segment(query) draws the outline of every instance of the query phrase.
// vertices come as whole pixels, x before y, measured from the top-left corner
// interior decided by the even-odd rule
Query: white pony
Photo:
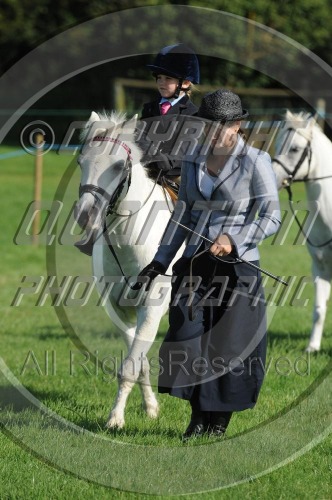
[[[113,113],[109,115],[92,112],[87,124],[83,139],[84,145],[78,159],[81,170],[80,198],[76,207],[76,219],[80,225],[93,235],[95,242],[92,255],[93,273],[98,279],[100,293],[104,299],[105,306],[112,321],[120,330],[129,350],[118,374],[119,387],[115,403],[110,413],[106,426],[110,428],[122,428],[125,423],[124,413],[127,398],[137,380],[140,384],[143,400],[143,405],[149,417],[155,418],[158,414],[158,402],[150,386],[149,365],[146,355],[155,338],[161,318],[168,309],[170,288],[170,279],[162,277],[162,299],[158,293],[153,294],[160,281],[156,279],[148,294],[144,287],[138,292],[133,292],[130,288],[130,283],[134,283],[139,272],[153,259],[162,235],[171,215],[172,203],[168,195],[156,181],[149,178],[140,161],[143,154],[135,142],[136,117],[125,122],[125,115]],[[109,287],[105,295],[105,286]]]
[[[332,270],[332,143],[324,134],[312,116],[307,113],[294,114],[287,110],[286,117],[286,126],[278,132],[276,144],[276,155],[273,160],[273,165],[279,188],[286,187],[291,198],[291,182],[305,182],[308,206],[310,215],[307,222],[300,227],[306,238],[306,243],[312,259],[312,270],[315,286],[315,296],[313,316],[313,325],[309,343],[306,350],[311,353],[320,350],[322,336],[328,301],[330,294]]]

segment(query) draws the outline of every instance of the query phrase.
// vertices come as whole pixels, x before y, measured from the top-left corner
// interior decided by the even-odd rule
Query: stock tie
[[[168,101],[166,101],[162,103],[160,107],[161,109],[161,113],[162,115],[166,114],[171,107],[171,103]]]

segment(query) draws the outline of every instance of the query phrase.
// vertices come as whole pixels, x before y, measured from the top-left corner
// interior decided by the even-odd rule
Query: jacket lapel
[[[240,136],[232,154],[220,173],[216,182],[213,190],[212,195],[218,187],[222,184],[232,175],[238,170],[241,165],[241,158],[244,154],[245,144],[242,138]]]
[[[180,99],[177,103],[172,106],[166,114],[162,116],[165,117],[165,118],[170,115],[174,115],[185,114],[189,109],[191,114],[197,110],[197,107],[192,103],[187,95],[186,95]]]
[[[239,138],[232,155],[227,162],[216,180],[211,196],[212,197],[214,192],[232,175],[238,170],[241,165],[241,157],[245,154],[245,150],[246,146],[242,138]],[[201,194],[202,198],[208,200],[202,192],[200,187],[201,183],[201,173],[202,167],[206,161],[206,155],[200,155],[200,149],[198,149],[196,158],[194,159],[195,173],[195,178],[198,192]]]
[[[203,199],[208,201],[208,199],[206,198],[201,190],[201,172],[206,159],[205,157],[199,154],[198,155],[194,160],[195,174],[195,179],[198,192],[199,192]]]

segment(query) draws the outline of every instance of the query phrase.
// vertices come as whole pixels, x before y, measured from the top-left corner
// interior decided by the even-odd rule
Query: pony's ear
[[[92,111],[90,116],[88,120],[88,123],[92,123],[98,121],[100,121],[99,115],[96,112]]]
[[[288,109],[286,111],[285,117],[286,121],[292,121],[294,117],[292,112]]]
[[[107,129],[103,126],[105,122],[102,121],[100,117],[96,112],[92,111],[90,116],[88,120],[85,125],[84,129],[86,130],[85,135],[86,137],[88,134],[89,140],[94,137],[99,135],[103,135],[106,131]],[[83,139],[84,137],[84,131],[83,133]]]
[[[314,127],[316,125],[319,114],[318,113],[314,113],[316,114],[311,117],[310,116],[309,123],[309,127]]]

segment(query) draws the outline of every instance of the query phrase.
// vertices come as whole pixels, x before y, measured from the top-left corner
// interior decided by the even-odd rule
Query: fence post
[[[316,104],[317,120],[316,120],[323,130],[324,132],[324,127],[326,112],[326,103],[325,99],[321,98],[319,98],[318,100],[317,98]]]
[[[43,154],[44,136],[40,133],[36,133],[36,150],[35,161],[34,184],[34,199],[35,203],[36,211],[33,221],[32,230],[32,243],[37,246],[39,242],[40,224],[40,217],[41,219],[40,211],[42,191],[42,181],[43,159]]]

